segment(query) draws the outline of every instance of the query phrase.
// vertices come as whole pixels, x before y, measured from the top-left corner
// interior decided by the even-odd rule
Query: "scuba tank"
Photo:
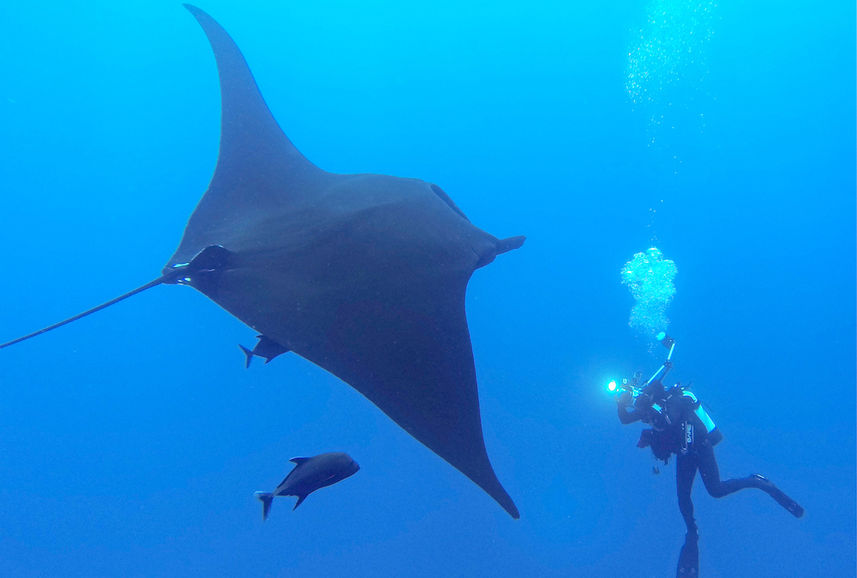
[[[684,402],[689,402],[693,408],[692,417],[682,423],[682,434],[681,439],[682,453],[686,453],[688,448],[693,445],[697,433],[704,432],[704,436],[713,447],[724,439],[722,434],[706,410],[692,391],[677,384],[675,387],[679,389]],[[655,338],[669,350],[666,360],[662,366],[651,378],[650,382],[656,378],[662,379],[672,366],[671,359],[676,344],[675,340],[664,332],[660,332]]]

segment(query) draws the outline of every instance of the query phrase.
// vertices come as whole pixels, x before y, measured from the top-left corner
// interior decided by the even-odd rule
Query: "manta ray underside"
[[[261,335],[257,353],[267,358],[291,350],[342,379],[369,399],[401,427],[480,486],[516,519],[519,511],[498,480],[489,461],[483,439],[473,357],[465,314],[465,288],[474,270],[491,262],[499,254],[522,246],[523,236],[500,240],[474,226],[440,187],[420,180],[372,174],[343,175],[325,172],[308,161],[291,143],[272,116],[241,53],[226,31],[202,9],[186,5],[208,37],[216,58],[222,97],[222,127],[218,162],[209,187],[190,218],[178,249],[165,266],[161,277],[128,294],[58,324],[0,346],[4,347],[72,321],[159,283],[179,283],[195,287]]]

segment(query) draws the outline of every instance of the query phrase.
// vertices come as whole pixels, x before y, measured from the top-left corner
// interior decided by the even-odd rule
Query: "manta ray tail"
[[[87,316],[106,308],[141,292],[166,282],[166,276],[162,276],[144,285],[111,300],[64,320],[13,340],[0,344],[0,349],[8,347],[66,325]]]
[[[13,340],[0,344],[0,349],[8,347],[61,327],[97,312],[158,285],[183,283],[185,279],[197,274],[206,274],[223,268],[228,262],[230,253],[220,245],[213,245],[205,248],[194,256],[190,263],[181,263],[165,269],[161,276],[139,287],[108,301],[69,318]]]
[[[271,507],[274,495],[268,492],[256,492],[256,497],[262,502],[263,506],[263,520],[266,520],[269,514]]]

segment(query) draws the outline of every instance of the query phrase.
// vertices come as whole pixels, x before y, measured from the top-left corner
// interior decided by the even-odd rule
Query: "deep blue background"
[[[654,477],[649,454],[634,447],[639,428],[619,426],[605,380],[656,367],[663,355],[626,326],[632,298],[618,280],[622,263],[654,241],[678,265],[677,293],[669,312],[677,345],[675,378],[691,380],[726,436],[717,453],[725,476],[762,471],[806,506],[806,518],[797,521],[759,492],[744,492],[717,502],[695,487],[703,576],[855,576],[855,8],[853,2],[766,1],[716,6],[704,64],[690,61],[703,82],[667,94],[676,128],[649,122],[660,102],[634,107],[625,92],[628,54],[651,9],[680,2],[243,2],[209,1],[201,4],[237,39],[279,123],[308,158],[329,171],[409,175],[441,184],[475,224],[498,236],[527,234],[527,245],[473,275],[467,300],[487,445],[496,470],[523,514],[514,522],[478,488],[395,426],[355,391],[295,355],[244,370],[237,342],[251,344],[253,332],[190,288],[160,287],[79,323],[0,353],[0,575],[9,576],[670,576],[685,532],[675,503],[672,465]],[[197,22],[175,1],[0,3],[0,245],[4,249],[0,294],[0,341],[57,320],[154,278],[171,253],[214,168],[219,130],[219,97],[213,56]],[[309,498],[297,512],[282,498],[264,525],[252,491],[272,488],[290,468],[288,457],[346,450],[363,466],[356,476]]]

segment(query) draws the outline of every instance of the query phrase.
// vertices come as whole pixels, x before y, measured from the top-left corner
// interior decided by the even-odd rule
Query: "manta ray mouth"
[[[190,262],[177,264],[163,269],[163,282],[169,284],[181,284],[194,285],[196,280],[218,274],[228,269],[231,261],[232,253],[220,245],[211,245],[200,251]]]

